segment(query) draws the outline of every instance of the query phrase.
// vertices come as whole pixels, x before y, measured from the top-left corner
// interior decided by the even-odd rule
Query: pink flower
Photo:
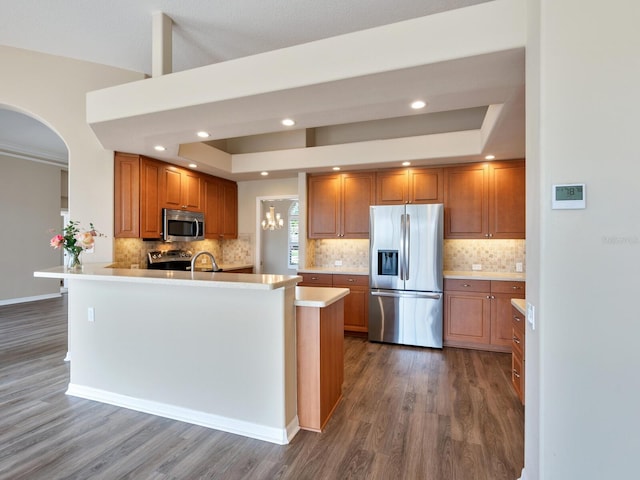
[[[94,243],[94,236],[91,231],[81,233],[76,236],[76,238],[80,245],[83,249],[89,249],[93,247]]]
[[[64,241],[64,237],[59,234],[50,239],[50,245],[54,248],[59,248],[63,245]]]

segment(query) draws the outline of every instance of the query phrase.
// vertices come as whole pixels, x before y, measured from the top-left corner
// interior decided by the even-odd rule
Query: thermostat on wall
[[[552,209],[582,209],[586,208],[586,186],[584,183],[580,184],[554,184],[552,190]]]

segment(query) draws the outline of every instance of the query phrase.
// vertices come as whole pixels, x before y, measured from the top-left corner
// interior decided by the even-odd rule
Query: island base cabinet
[[[342,396],[342,386],[344,379],[344,352],[343,315],[344,301],[341,299],[325,308],[309,307],[296,307],[297,369],[298,416],[300,429],[321,432],[337,406]]]

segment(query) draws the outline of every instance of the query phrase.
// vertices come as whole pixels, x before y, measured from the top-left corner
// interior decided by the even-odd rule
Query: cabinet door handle
[[[521,287],[519,286],[512,286],[512,289],[515,290],[521,289]]]
[[[316,280],[319,278],[317,277],[311,277],[311,280]]]
[[[522,320],[516,315],[514,315],[513,318],[515,321],[519,322]]]
[[[491,299],[491,296],[489,295],[486,296],[487,299]]]
[[[512,370],[514,376],[518,378],[520,378],[520,375],[514,368],[513,371]]]
[[[521,342],[517,336],[516,338],[515,334],[512,338],[512,339],[516,344],[520,344]]]
[[[465,287],[469,287],[472,285],[468,284],[464,284],[461,286]]]
[[[348,282],[355,282],[355,280],[351,278],[350,279],[349,277]]]

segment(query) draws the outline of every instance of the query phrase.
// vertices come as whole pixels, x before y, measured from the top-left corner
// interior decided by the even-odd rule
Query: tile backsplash
[[[129,268],[136,263],[141,268],[147,268],[147,252],[151,250],[186,249],[195,253],[202,250],[210,251],[219,263],[232,263],[253,264],[253,242],[249,235],[239,235],[239,239],[229,240],[206,240],[195,242],[178,242],[166,243],[159,241],[147,241],[139,239],[127,239],[119,238],[114,240],[114,263],[122,268]]]
[[[483,271],[498,272],[516,272],[516,262],[522,263],[525,271],[525,240],[479,240],[444,240],[444,270],[452,271],[472,271],[472,264],[480,264]],[[369,260],[369,241],[365,239],[361,240],[348,240],[327,239],[323,240],[308,240],[307,249],[306,267],[334,267],[336,259],[342,261],[342,267],[348,267],[367,268]]]
[[[516,262],[522,262],[524,271],[526,270],[525,259],[525,240],[504,240],[498,239],[458,240],[444,240],[444,270],[455,271],[472,271],[472,264],[481,264],[482,271],[499,272],[516,272]]]

